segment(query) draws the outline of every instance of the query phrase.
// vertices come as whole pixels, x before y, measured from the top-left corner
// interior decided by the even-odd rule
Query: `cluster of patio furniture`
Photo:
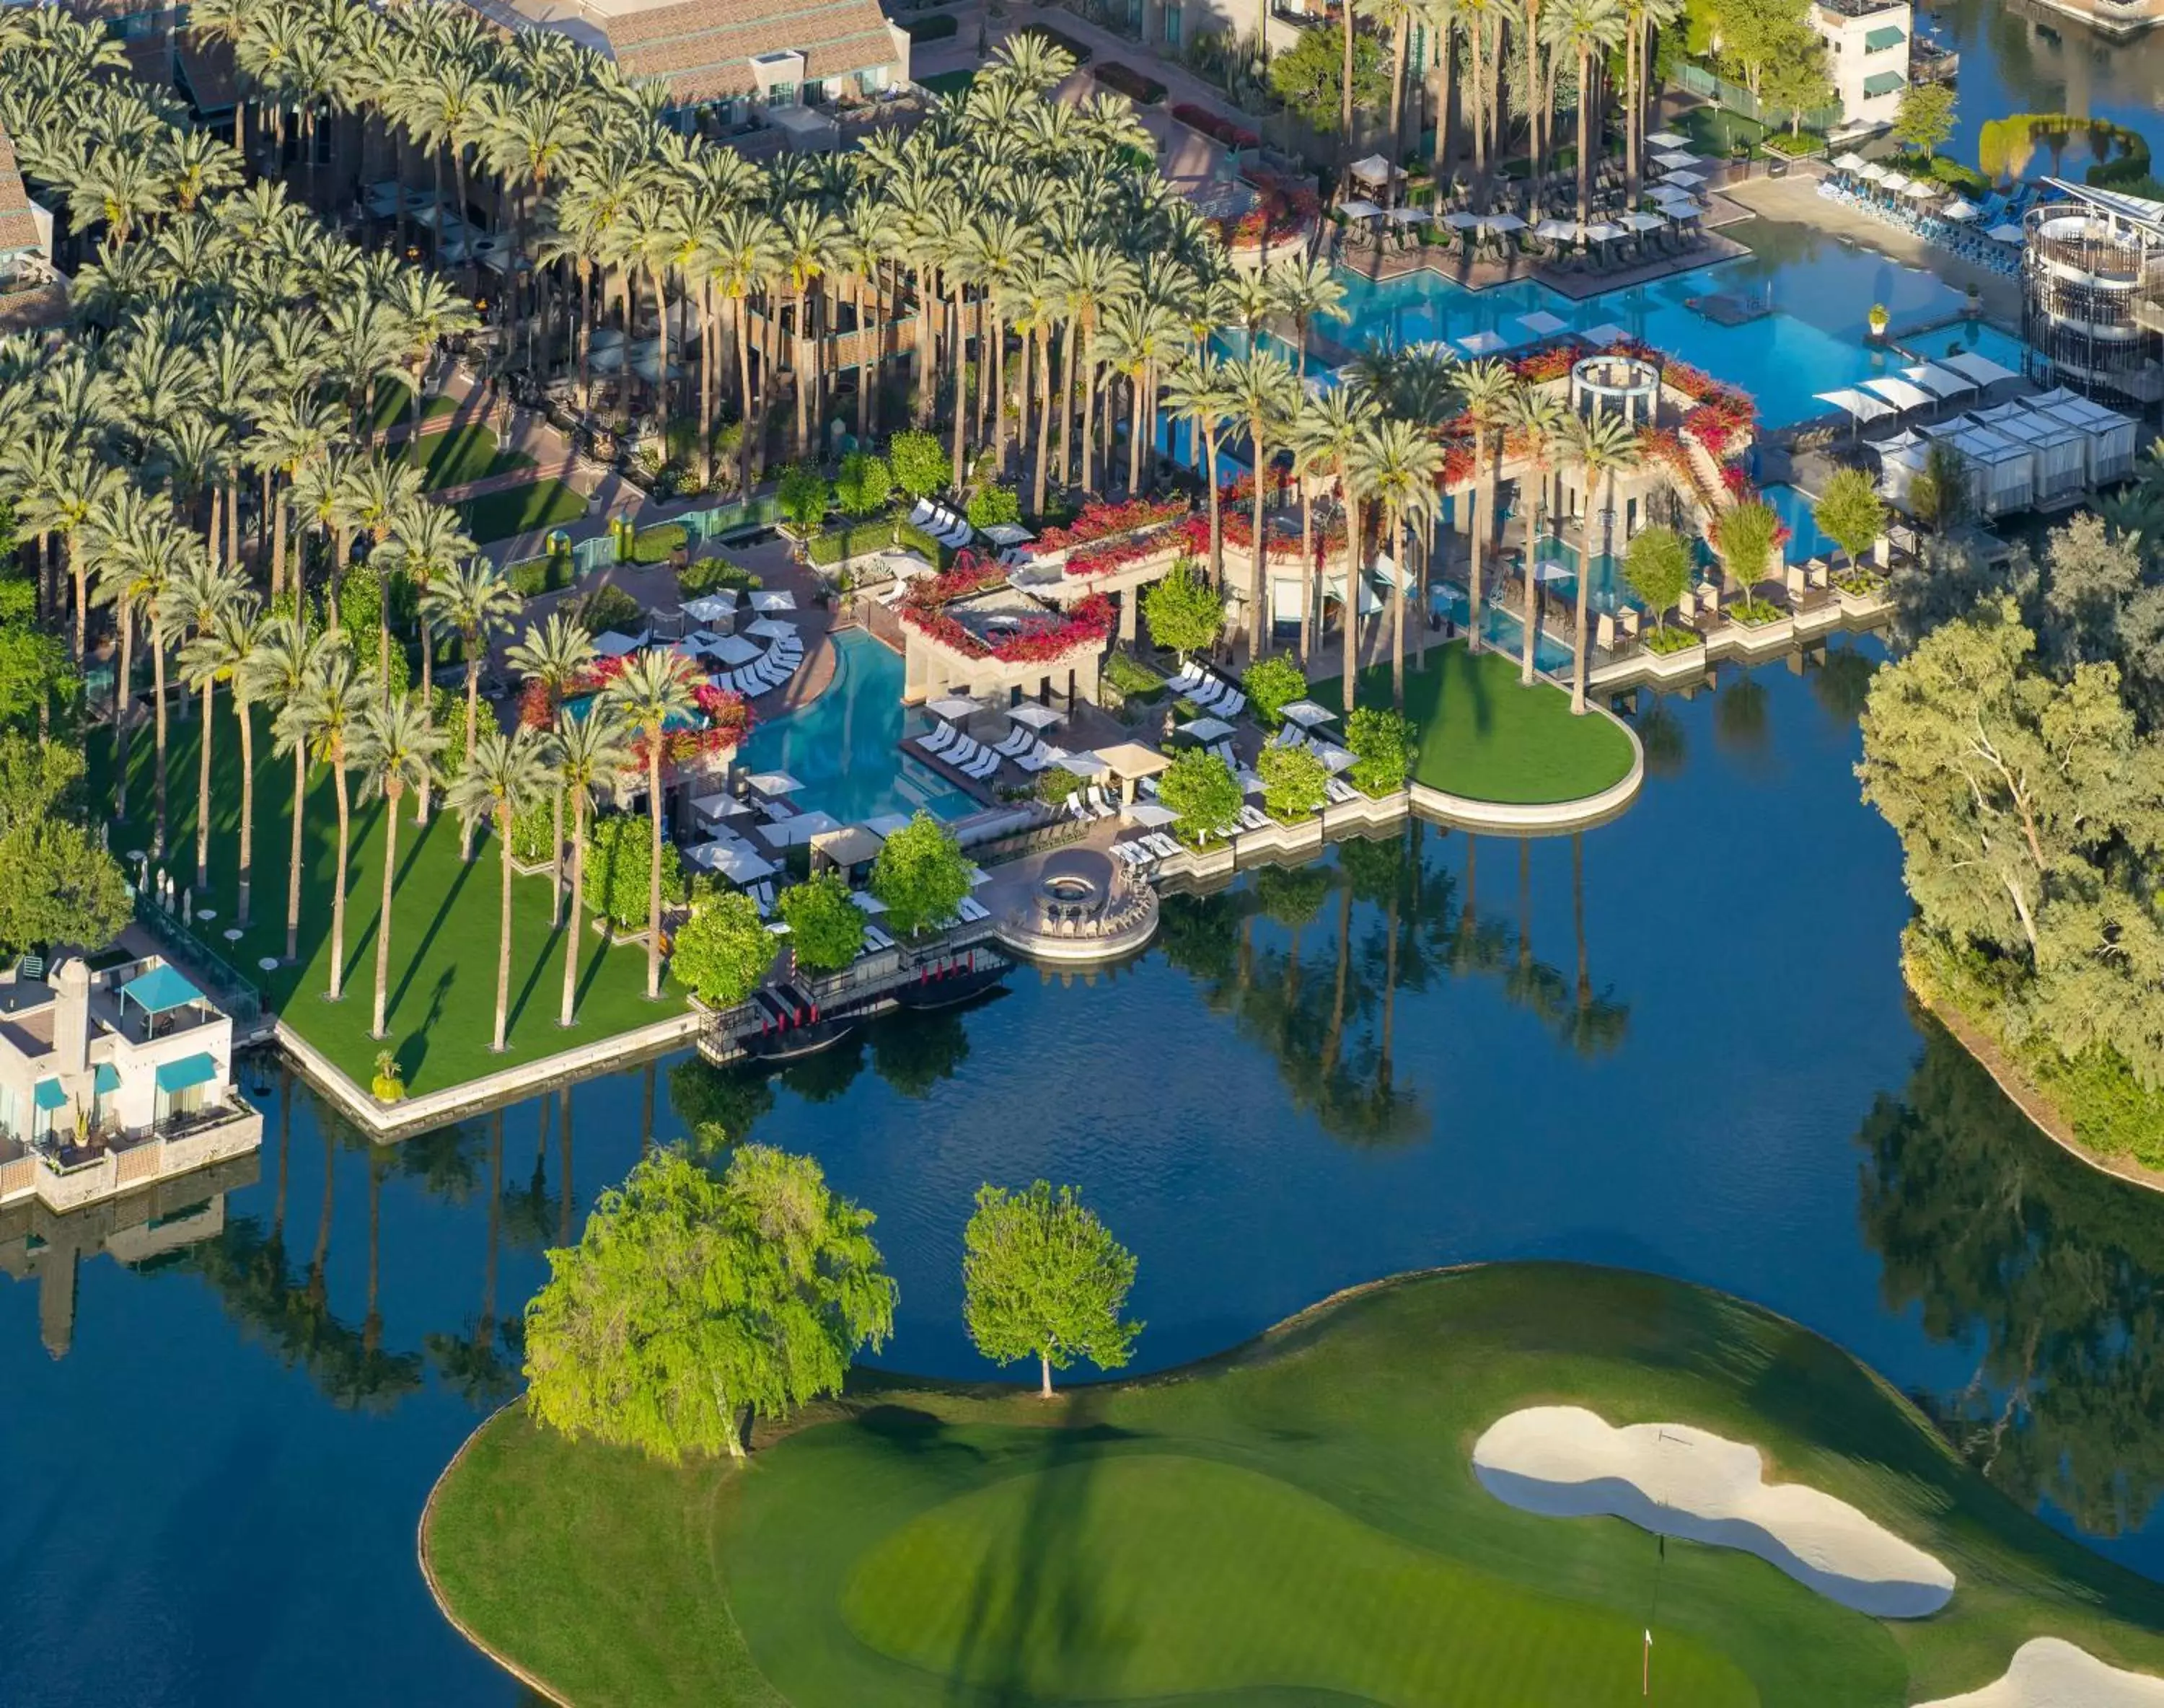
[[[2024,184],[2007,196],[1996,192],[1973,202],[1932,181],[1912,178],[1878,161],[1867,161],[1851,152],[1835,160],[1835,175],[1820,181],[1819,195],[1915,234],[1980,268],[2011,278],[2019,276],[2024,235],[2023,215],[2046,196],[2039,187]]]
[[[1237,716],[1246,707],[1246,696],[1242,691],[1213,673],[1197,660],[1191,660],[1166,682],[1172,692],[1220,717],[1228,718]]]
[[[784,686],[803,665],[806,654],[801,633],[785,616],[796,609],[795,596],[785,590],[760,590],[748,595],[752,619],[738,628],[742,596],[735,589],[725,589],[685,602],[676,612],[633,635],[610,630],[596,638],[596,649],[603,657],[623,657],[653,646],[664,646],[705,675],[712,686],[754,699]]]
[[[911,525],[923,531],[945,547],[953,550],[971,544],[976,532],[966,518],[932,500],[919,500],[908,518]]]
[[[922,755],[937,760],[974,782],[988,782],[1008,762],[1032,776],[1058,764],[1069,756],[1064,749],[1043,740],[1040,731],[1060,721],[1063,714],[1031,702],[1012,707],[1006,712],[1011,728],[996,742],[981,742],[963,730],[961,723],[985,710],[976,701],[955,697],[934,702],[928,708],[941,721],[932,729],[911,740]]]

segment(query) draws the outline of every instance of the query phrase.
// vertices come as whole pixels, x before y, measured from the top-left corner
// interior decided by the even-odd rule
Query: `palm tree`
[[[1177,366],[1166,377],[1163,402],[1174,418],[1190,423],[1202,442],[1209,517],[1209,572],[1211,586],[1221,593],[1223,587],[1222,532],[1217,457],[1218,434],[1237,414],[1240,401],[1232,384],[1227,364],[1205,347]]]
[[[344,937],[350,838],[350,798],[347,771],[354,759],[354,750],[378,691],[371,675],[356,666],[349,652],[331,650],[302,684],[299,695],[285,707],[276,724],[281,752],[298,749],[331,769],[338,819],[337,857],[333,904],[328,999],[335,1001],[342,998],[344,976]]]
[[[281,709],[273,721],[278,754],[292,753],[294,762],[294,790],[292,819],[285,959],[297,959],[302,862],[302,821],[307,777],[307,744],[304,738],[288,739],[279,731],[276,717],[301,699],[309,683],[321,672],[331,653],[344,648],[344,637],[326,632],[312,631],[302,616],[281,612],[267,619],[235,692],[250,701],[263,701]]]
[[[750,371],[748,332],[748,299],[769,288],[780,270],[780,233],[772,218],[755,210],[738,208],[722,215],[702,246],[702,266],[730,308],[735,344],[737,389],[743,415],[743,430],[738,444],[738,490],[748,497],[752,489],[752,458],[754,447],[764,437],[764,397],[771,390],[771,371],[763,372],[756,394]]]
[[[1508,400],[1505,418],[1510,432],[1519,439],[1526,459],[1532,495],[1525,545],[1526,585],[1521,681],[1530,686],[1534,680],[1536,648],[1539,633],[1539,552],[1552,454],[1563,433],[1568,413],[1562,401],[1550,387],[1526,387],[1514,392]]]
[[[1051,265],[1053,277],[1062,296],[1069,330],[1065,358],[1067,372],[1061,388],[1060,409],[1062,423],[1061,480],[1066,485],[1072,460],[1069,453],[1079,436],[1064,430],[1074,388],[1079,381],[1081,401],[1079,483],[1084,492],[1094,492],[1094,441],[1097,329],[1106,304],[1135,287],[1133,264],[1105,244],[1088,243],[1055,256]]]
[[[213,754],[213,695],[216,684],[225,673],[221,648],[212,645],[228,618],[252,616],[255,599],[240,574],[205,558],[192,564],[175,589],[176,620],[183,631],[192,631],[192,638],[182,646],[178,660],[185,680],[202,695],[198,759],[198,791],[196,832],[196,891],[208,889],[211,780]],[[197,667],[191,667],[191,648]]]
[[[657,1001],[660,995],[660,930],[663,838],[662,762],[666,727],[671,719],[689,717],[695,709],[691,673],[682,660],[672,651],[649,649],[633,655],[622,671],[605,687],[600,701],[618,711],[639,733],[647,774],[651,838],[648,936],[648,998]]]
[[[1589,589],[1593,568],[1596,498],[1602,520],[1605,549],[1612,553],[1613,491],[1615,475],[1636,468],[1641,460],[1636,430],[1619,415],[1600,412],[1589,418],[1574,418],[1569,441],[1570,455],[1578,466],[1584,507],[1581,528],[1575,601],[1572,712],[1582,717],[1586,710]]]
[[[626,727],[612,705],[605,700],[593,705],[582,719],[558,712],[554,728],[557,759],[556,776],[559,811],[567,800],[572,813],[570,929],[565,937],[565,968],[559,1025],[566,1028],[573,1025],[580,940],[586,827],[598,787],[612,782],[634,761]]]
[[[1542,38],[1553,55],[1570,55],[1576,61],[1578,90],[1576,101],[1578,219],[1581,230],[1592,218],[1594,65],[1596,57],[1605,65],[1609,53],[1623,40],[1626,27],[1620,0],[1556,0],[1556,7],[1540,19]]]
[[[470,828],[484,818],[491,819],[500,852],[500,923],[493,1051],[501,1054],[506,1049],[511,960],[512,875],[512,823],[516,815],[548,788],[552,775],[546,737],[520,724],[507,733],[492,728],[482,733],[470,761],[448,791],[448,802]]]
[[[218,616],[209,632],[191,642],[181,655],[182,670],[208,694],[212,685],[221,681],[229,686],[240,741],[241,786],[236,927],[244,931],[250,922],[253,852],[254,743],[251,702],[256,690],[258,651],[270,626],[252,592],[235,599]],[[207,761],[199,790],[198,824],[207,822]],[[210,743],[210,711],[206,702],[202,741],[207,756]],[[198,888],[206,881],[199,870]]]
[[[596,655],[592,638],[584,626],[559,612],[550,615],[545,623],[530,626],[523,640],[515,644],[507,654],[510,665],[544,686],[549,717],[555,718],[565,696],[591,666]],[[560,924],[562,900],[565,788],[560,774],[553,803],[551,929]]]
[[[369,554],[381,547],[403,520],[421,507],[424,481],[418,467],[406,460],[393,461],[371,453],[347,470],[337,500],[343,521],[368,541]],[[391,673],[391,586],[393,565],[376,565],[379,602],[376,672],[380,689],[388,702]]]
[[[1342,611],[1343,655],[1342,681],[1343,707],[1347,715],[1355,708],[1357,687],[1360,540],[1359,491],[1352,470],[1358,447],[1380,413],[1374,399],[1356,387],[1338,385],[1314,399],[1302,414],[1305,453],[1317,466],[1330,465],[1336,470],[1346,518],[1345,589]]]
[[[372,1037],[381,1039],[386,1036],[387,980],[392,919],[399,801],[408,787],[419,787],[429,775],[445,738],[430,724],[425,708],[414,696],[402,696],[371,707],[359,732],[352,762],[364,775],[364,795],[378,792],[386,801],[382,886],[377,931]]]
[[[486,558],[474,557],[454,566],[449,574],[431,583],[423,596],[423,616],[441,633],[459,636],[465,671],[465,703],[462,766],[471,763],[477,736],[479,681],[493,636],[509,629],[523,602],[502,570]],[[461,860],[471,859],[473,820],[462,826]]]
[[[1238,402],[1238,412],[1248,428],[1252,445],[1253,483],[1249,619],[1250,659],[1266,656],[1273,628],[1266,565],[1268,541],[1263,512],[1270,475],[1270,440],[1282,424],[1289,426],[1298,410],[1301,389],[1289,366],[1274,351],[1253,350],[1226,365],[1226,379]]]
[[[429,588],[454,574],[461,562],[475,555],[475,547],[454,509],[437,503],[418,503],[393,518],[389,536],[376,559],[379,570],[386,579],[394,573],[402,575],[419,596],[425,618],[418,625],[421,651],[420,695],[424,715],[433,719],[434,625],[426,618]],[[424,775],[416,794],[416,824],[427,824],[430,813],[433,772]]]
[[[1401,713],[1404,709],[1404,656],[1405,590],[1410,579],[1401,535],[1407,523],[1416,523],[1433,509],[1436,500],[1436,482],[1442,466],[1442,449],[1418,423],[1389,417],[1379,422],[1356,441],[1348,461],[1352,488],[1381,506],[1384,519],[1382,535],[1393,561],[1393,707]]]
[[[1520,386],[1516,376],[1506,363],[1491,358],[1468,364],[1458,371],[1458,382],[1474,438],[1474,475],[1469,532],[1468,610],[1468,653],[1478,653],[1483,645],[1483,580],[1496,498],[1501,485],[1502,431],[1509,415],[1510,400]],[[1481,464],[1493,445],[1493,479],[1484,490],[1480,479]]]
[[[1330,265],[1318,257],[1293,256],[1271,264],[1264,276],[1274,307],[1293,322],[1295,332],[1295,375],[1304,377],[1309,334],[1316,318],[1323,317],[1343,323],[1350,319],[1350,311],[1344,307],[1346,289]]]
[[[1654,37],[1683,16],[1685,0],[1622,0],[1626,51],[1626,205],[1636,205],[1643,166],[1649,97],[1658,92],[1651,73]]]

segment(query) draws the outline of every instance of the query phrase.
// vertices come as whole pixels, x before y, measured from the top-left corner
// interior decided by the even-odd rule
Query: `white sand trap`
[[[2111,1667],[2072,1643],[2055,1637],[2030,1639],[2017,1650],[2005,1674],[1978,1690],[1923,1705],[1921,1708],[2164,1708],[2164,1679]]]
[[[1951,1597],[1956,1579],[1946,1566],[1834,1496],[1799,1484],[1765,1484],[1758,1450],[1689,1426],[1670,1423],[1613,1427],[1591,1411],[1572,1406],[1521,1409],[1499,1420],[1479,1440],[1473,1453],[1475,1474],[1488,1491],[1515,1507],[1550,1516],[1619,1516],[1647,1530],[1754,1553],[1831,1600],[1877,1617],[1915,1618],[1936,1612]]]

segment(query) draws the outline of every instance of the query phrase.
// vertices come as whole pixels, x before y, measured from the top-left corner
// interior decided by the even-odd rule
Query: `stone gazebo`
[[[914,705],[953,694],[1006,706],[1016,696],[1068,704],[1097,699],[1100,660],[1115,619],[1112,606],[1104,598],[1086,598],[1064,610],[1051,607],[1004,582],[1000,581],[940,598],[955,575],[919,581],[899,611],[906,642],[905,702]]]

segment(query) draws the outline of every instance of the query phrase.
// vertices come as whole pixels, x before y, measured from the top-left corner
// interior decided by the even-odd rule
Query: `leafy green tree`
[[[1712,0],[1711,29],[1718,39],[1720,60],[1734,71],[1756,98],[1765,99],[1764,78],[1769,66],[1805,52],[1815,35],[1805,19],[1808,0]]]
[[[887,504],[896,485],[891,469],[884,459],[864,450],[854,450],[843,458],[833,490],[834,502],[844,514],[854,518],[875,514]]]
[[[35,723],[39,715],[74,702],[81,686],[64,638],[39,626],[35,618],[36,584],[28,578],[0,580],[0,728],[25,728]]]
[[[1069,1185],[1056,1190],[1042,1179],[1018,1194],[989,1184],[980,1188],[964,1236],[964,1322],[980,1353],[1001,1366],[1033,1356],[1040,1364],[1042,1396],[1051,1397],[1053,1369],[1066,1369],[1079,1357],[1108,1371],[1125,1366],[1142,1324],[1121,1320],[1136,1274],[1136,1261]]]
[[[79,815],[81,804],[81,791],[86,765],[80,748],[67,744],[41,741],[19,731],[0,732],[0,838],[50,817]]]
[[[888,444],[888,460],[895,481],[911,497],[926,499],[943,490],[951,476],[949,454],[933,434],[913,429],[894,434]]]
[[[1002,485],[985,486],[971,496],[964,514],[973,527],[981,530],[1019,523],[1021,513],[1020,497],[1011,487]]]
[[[885,907],[889,924],[900,933],[912,936],[927,928],[944,925],[954,918],[970,886],[970,865],[953,833],[921,810],[908,824],[888,835],[874,864],[867,888]]]
[[[1207,648],[1216,641],[1225,623],[1225,604],[1221,595],[1208,583],[1191,560],[1183,560],[1142,593],[1142,609],[1156,644],[1172,649],[1184,660],[1189,654]]]
[[[1206,835],[1222,832],[1238,817],[1243,797],[1237,780],[1222,759],[1201,749],[1189,749],[1178,754],[1159,779],[1160,800],[1176,817],[1176,830],[1189,841],[1198,841]]]
[[[1356,757],[1349,773],[1355,786],[1371,796],[1379,797],[1404,788],[1416,754],[1414,725],[1400,714],[1383,707],[1358,707],[1346,719],[1347,747]]]
[[[810,534],[821,525],[831,500],[833,488],[814,465],[801,462],[792,464],[781,470],[777,481],[776,502],[783,515],[793,523],[800,534]]]
[[[1293,660],[1281,654],[1270,655],[1254,663],[1246,672],[1242,682],[1252,712],[1265,728],[1274,731],[1281,725],[1281,708],[1305,696],[1308,687],[1307,679]]]
[[[865,913],[851,901],[848,885],[838,875],[829,870],[782,891],[775,905],[790,928],[790,942],[797,965],[811,971],[835,971],[849,965],[860,953],[864,938]]]
[[[774,962],[776,940],[766,929],[751,899],[731,891],[706,900],[675,933],[670,966],[675,979],[709,1006],[723,1010],[748,1000]]]
[[[1665,628],[1667,614],[1678,604],[1688,584],[1690,560],[1689,549],[1681,536],[1673,528],[1657,524],[1643,528],[1631,542],[1625,553],[1624,575],[1631,590],[1656,618],[1657,627]]]
[[[1256,767],[1264,783],[1264,807],[1275,817],[1287,822],[1305,818],[1321,810],[1327,800],[1327,770],[1321,759],[1306,749],[1273,744],[1264,747]]]
[[[586,906],[619,928],[632,928],[644,922],[649,910],[651,844],[646,824],[629,814],[611,814],[596,817],[588,831],[582,877]],[[681,865],[672,847],[665,844],[662,865],[662,896],[664,905],[681,902],[685,893]]]
[[[1904,145],[1922,150],[1927,157],[1953,134],[1957,118],[1956,91],[1949,83],[1935,82],[1912,82],[1904,88],[1892,126],[1892,134]]]
[[[548,1252],[552,1276],[527,1307],[524,1340],[528,1410],[540,1424],[572,1437],[632,1448],[670,1464],[724,1452],[741,1459],[756,1415],[780,1418],[813,1399],[838,1392],[856,1353],[867,1345],[876,1350],[891,1332],[896,1288],[869,1233],[874,1217],[831,1192],[816,1161],[759,1146],[742,1146],[719,1180],[672,1148],[639,1162],[621,1186],[602,1194],[576,1247]]]
[[[1799,34],[1792,50],[1780,54],[1766,66],[1762,83],[1762,97],[1770,108],[1787,110],[1791,136],[1800,134],[1805,116],[1833,106],[1839,96],[1829,73],[1825,41],[1816,33],[1807,29]]]
[[[118,935],[132,917],[132,896],[118,862],[83,826],[64,819],[47,818],[23,822],[0,838],[0,870],[8,875],[0,886],[0,955],[11,959],[29,949],[60,943],[76,944],[92,950],[102,949]]]
[[[1855,561],[1860,561],[1886,529],[1886,507],[1871,476],[1862,470],[1842,468],[1829,477],[1812,513],[1817,527]]]
[[[1714,524],[1713,542],[1745,600],[1752,600],[1756,587],[1764,580],[1780,523],[1777,513],[1762,500],[1747,499],[1721,512]]]
[[[1321,134],[1336,135],[1341,128],[1344,80],[1342,45],[1330,32],[1311,29],[1300,32],[1295,47],[1270,59],[1268,74],[1272,90],[1308,124]],[[1354,39],[1352,96],[1355,108],[1372,112],[1389,102],[1391,81],[1384,45],[1363,32]]]

